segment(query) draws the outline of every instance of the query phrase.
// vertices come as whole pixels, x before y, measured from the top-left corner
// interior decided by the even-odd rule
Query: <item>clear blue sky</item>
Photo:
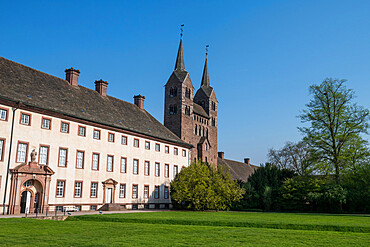
[[[279,148],[287,141],[298,141],[301,137],[296,127],[301,125],[297,116],[309,100],[308,85],[318,83],[327,77],[349,79],[347,86],[355,90],[359,104],[370,109],[370,1],[341,1],[337,0],[317,1],[186,1],[0,1],[0,56],[4,57],[64,79],[64,69],[72,66],[81,70],[80,84],[93,89],[95,79],[108,80],[108,94],[132,103],[132,96],[139,93],[146,96],[145,108],[163,123],[164,85],[173,71],[179,40],[179,25],[184,24],[184,43],[185,65],[190,74],[194,87],[199,89],[204,60],[204,46],[210,44],[209,59],[210,79],[219,101],[219,147],[219,151],[225,151],[225,157],[238,160],[249,157],[254,164],[265,162],[268,148]]]

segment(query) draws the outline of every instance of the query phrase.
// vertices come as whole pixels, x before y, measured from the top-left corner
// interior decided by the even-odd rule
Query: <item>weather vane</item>
[[[208,55],[208,51],[209,45],[206,45],[206,57]]]
[[[184,24],[181,24],[181,29],[180,27],[181,34],[181,38],[183,35],[183,30]]]

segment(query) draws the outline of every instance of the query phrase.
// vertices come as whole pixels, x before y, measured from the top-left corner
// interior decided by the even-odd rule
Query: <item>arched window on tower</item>
[[[206,137],[208,137],[208,129],[206,129]]]
[[[202,129],[202,136],[205,136],[205,131],[203,126]]]
[[[191,94],[191,90],[190,89],[186,87],[185,93],[185,97],[190,99]]]
[[[173,111],[175,115],[177,112],[177,105],[175,104],[173,108]]]
[[[197,129],[197,125],[195,125],[195,134],[196,136],[198,132]]]
[[[212,110],[215,111],[216,109],[216,103],[212,101]]]
[[[170,94],[169,92],[170,97],[176,97],[177,95],[177,87],[172,88],[171,86],[170,90]]]
[[[201,126],[199,126],[199,128],[198,135],[201,136]]]
[[[190,115],[190,106],[185,106],[185,115],[191,116]]]
[[[173,105],[170,105],[169,108],[169,115],[173,115],[174,113],[174,109]]]

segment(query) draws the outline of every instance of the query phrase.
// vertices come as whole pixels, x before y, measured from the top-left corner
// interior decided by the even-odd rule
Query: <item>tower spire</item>
[[[202,79],[201,86],[210,87],[209,73],[208,70],[208,49],[209,45],[206,45],[206,57],[203,73]]]
[[[183,51],[182,38],[183,34],[183,30],[184,24],[182,24],[181,27],[181,36],[180,43],[177,56],[175,67],[175,70],[185,71],[184,56]]]

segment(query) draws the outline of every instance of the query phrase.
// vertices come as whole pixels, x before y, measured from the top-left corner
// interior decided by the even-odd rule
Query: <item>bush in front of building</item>
[[[222,171],[222,168],[214,168],[207,163],[203,163],[198,161],[183,169],[181,171],[171,183],[171,198],[174,208],[178,209],[201,210],[226,210],[230,209],[231,205],[241,199],[245,191],[239,186],[237,182],[232,179],[230,173]]]

